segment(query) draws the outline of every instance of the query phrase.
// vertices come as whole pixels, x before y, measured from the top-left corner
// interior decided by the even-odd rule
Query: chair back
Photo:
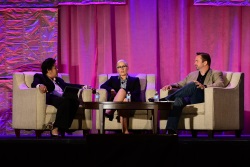
[[[223,71],[223,75],[225,87],[228,87],[233,88],[237,86],[239,86],[240,82],[242,82],[243,79],[244,82],[244,73],[240,72],[239,72]],[[240,83],[242,84],[244,83]]]
[[[36,73],[42,74],[41,73],[43,72],[35,72],[31,71],[27,71],[25,72],[21,72],[20,74],[22,73],[24,78],[23,77],[24,81],[24,82],[28,88],[31,88],[31,84],[32,84],[34,78],[33,78]],[[63,78],[65,82],[69,82],[69,75],[65,73],[58,73],[58,77],[62,78],[62,80]]]
[[[234,72],[227,71],[223,71],[223,77],[225,86],[226,88],[229,84],[231,80],[233,73]]]

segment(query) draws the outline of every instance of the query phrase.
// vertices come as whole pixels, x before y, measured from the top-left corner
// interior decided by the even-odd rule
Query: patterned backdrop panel
[[[250,6],[250,1],[248,0],[194,0],[194,5],[204,5],[219,6]]]
[[[122,4],[126,4],[126,0],[58,0],[59,4],[58,2],[58,5],[83,5],[98,4],[116,4],[114,5],[118,4],[118,5]]]
[[[57,24],[58,20],[58,16],[57,9],[52,9],[44,8],[46,9],[24,8],[9,8],[0,10],[0,20],[1,24],[0,29],[0,59],[1,57],[0,66],[0,77],[10,77],[13,71],[19,71],[35,69],[40,68],[40,63],[44,58],[49,57],[53,57],[57,56],[57,42],[58,26]]]
[[[56,7],[58,4],[58,0],[0,0],[0,7]]]
[[[45,58],[50,57],[57,58],[58,41],[57,43],[58,35],[58,8],[5,8],[0,10],[0,107],[1,105],[0,114],[0,134],[9,134],[13,132],[11,128],[11,120],[12,98],[12,73],[19,71],[40,71],[40,67],[41,63]]]
[[[117,5],[122,4],[126,4],[126,0],[0,0],[0,7],[16,7],[20,8],[27,7],[56,7],[59,5],[84,5],[97,4],[95,5],[102,4],[113,4]]]

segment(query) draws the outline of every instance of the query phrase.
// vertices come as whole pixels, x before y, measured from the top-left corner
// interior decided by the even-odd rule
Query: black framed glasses
[[[124,66],[117,66],[117,69],[119,69],[127,67],[127,65],[122,65]]]

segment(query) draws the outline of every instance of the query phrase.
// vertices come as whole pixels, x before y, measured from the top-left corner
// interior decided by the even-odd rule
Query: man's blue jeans
[[[168,121],[166,127],[166,129],[171,129],[175,131],[177,131],[179,121],[182,111],[182,110],[186,105],[191,104],[200,103],[204,102],[204,89],[197,88],[197,87],[194,82],[191,82],[179,89],[173,93],[169,95],[164,99],[169,100],[174,100],[173,109],[169,111]]]

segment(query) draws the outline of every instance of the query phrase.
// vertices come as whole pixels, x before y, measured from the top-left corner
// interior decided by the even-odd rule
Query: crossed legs
[[[167,130],[172,130],[176,132],[178,127],[179,120],[182,113],[182,109],[188,104],[192,104],[204,102],[204,90],[197,88],[197,87],[194,82],[191,82],[189,83],[180,89],[171,94],[164,98],[168,100],[173,100],[175,101],[173,105],[173,110],[170,110],[168,120],[166,127]]]
[[[126,110],[119,110],[118,113],[119,117],[120,115],[120,120],[122,127],[122,133],[127,134],[129,134],[128,130],[129,122],[129,113],[131,113]],[[126,102],[126,91],[124,89],[120,89],[116,94],[113,101],[116,102]],[[109,110],[105,112],[108,114],[114,114],[115,111],[113,110]]]

